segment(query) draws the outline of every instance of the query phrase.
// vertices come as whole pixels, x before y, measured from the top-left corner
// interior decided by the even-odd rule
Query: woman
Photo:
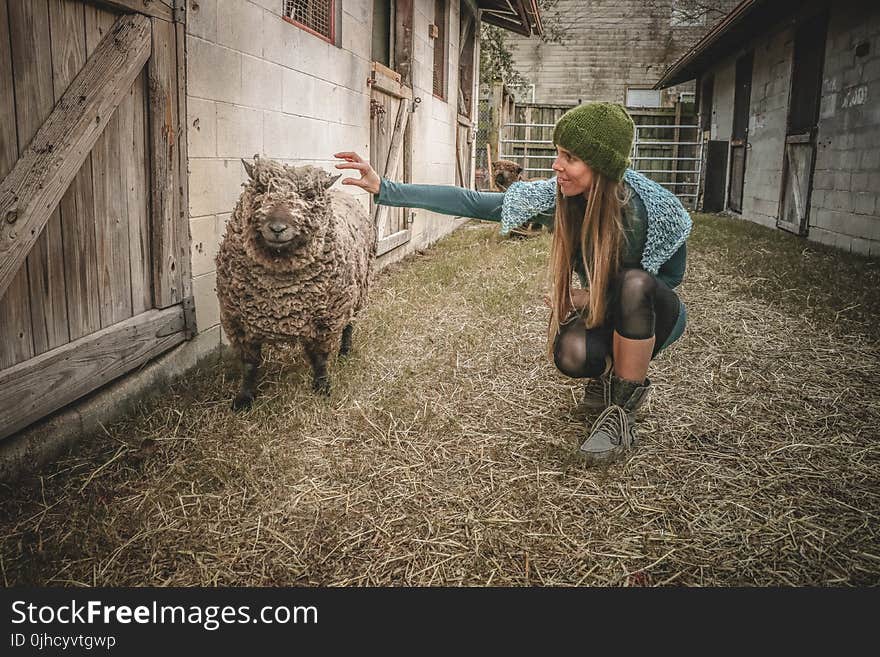
[[[684,276],[686,253],[685,241],[692,226],[690,217],[673,194],[628,167],[634,131],[633,121],[621,105],[593,102],[567,111],[555,125],[553,139],[558,152],[552,168],[558,176],[548,181],[516,182],[504,193],[477,192],[450,186],[403,184],[381,179],[355,152],[336,153],[345,162],[336,168],[359,170],[361,179],[347,178],[341,182],[368,190],[379,204],[428,209],[440,213],[501,221],[503,232],[552,211],[555,225],[550,258],[551,288],[548,348],[559,371],[573,378],[589,378],[585,400],[588,406],[604,409],[578,451],[589,465],[612,463],[635,445],[635,412],[644,402],[651,384],[646,374],[652,358],[683,334],[686,318],[685,308],[673,290]],[[581,288],[571,287],[573,271],[579,275]]]

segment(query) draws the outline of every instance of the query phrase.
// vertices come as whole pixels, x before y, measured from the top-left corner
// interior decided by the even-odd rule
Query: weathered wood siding
[[[0,0],[0,181],[0,435],[0,439],[89,392],[184,340],[193,333],[188,229],[184,210],[187,203],[185,129],[179,117],[185,116],[183,29],[166,5],[144,7],[128,0]]]
[[[565,28],[564,43],[544,43],[536,38],[508,35],[517,69],[535,85],[534,103],[575,104],[590,101],[624,102],[626,86],[649,88],[655,84],[667,66],[674,62],[734,6],[739,0],[720,0],[714,3],[719,11],[712,13],[703,25],[674,25],[673,16],[674,0],[654,0],[648,3],[641,0],[560,0],[554,7],[544,12],[545,26],[550,27],[558,22]]]
[[[123,320],[152,307],[149,273],[148,199],[149,183],[146,155],[146,74],[142,71],[129,90],[27,256],[26,262],[0,304],[0,315],[10,319],[0,324],[0,370]],[[0,42],[3,82],[13,93],[3,94],[5,103],[14,97],[13,122],[3,121],[4,144],[3,175],[9,173],[9,155],[21,155],[117,16],[112,11],[70,0],[0,0],[0,12],[8,14],[8,20],[0,22],[10,33]]]

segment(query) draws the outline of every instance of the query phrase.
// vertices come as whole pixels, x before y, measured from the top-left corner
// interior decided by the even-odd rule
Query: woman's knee
[[[629,268],[621,271],[617,278],[616,293],[617,299],[621,301],[632,300],[638,300],[649,298],[656,290],[657,282],[654,276],[645,270],[634,268]]]
[[[609,329],[605,327],[586,329],[582,324],[570,326],[564,326],[557,337],[554,347],[554,364],[561,373],[573,378],[597,378],[606,370],[607,358],[611,353],[611,345]]]

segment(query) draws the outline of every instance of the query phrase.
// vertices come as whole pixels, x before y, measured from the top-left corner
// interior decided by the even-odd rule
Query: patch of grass
[[[354,334],[354,352],[332,364],[330,398],[313,395],[308,368],[299,348],[268,348],[258,399],[250,411],[235,415],[228,407],[238,383],[238,367],[229,354],[202,364],[46,471],[3,490],[0,500],[0,576],[4,585],[425,585],[876,584],[880,579],[880,477],[878,345],[870,341],[870,291],[838,291],[856,275],[873,285],[875,273],[869,262],[850,270],[850,257],[716,217],[698,217],[681,294],[690,309],[687,333],[652,364],[653,395],[639,423],[640,446],[627,461],[605,470],[586,470],[573,454],[593,420],[578,404],[582,383],[560,376],[545,357],[547,311],[543,304],[549,239],[504,240],[493,225],[470,224],[430,249],[380,272]],[[809,270],[819,261],[824,274],[815,278]],[[807,265],[797,262],[805,247]]]
[[[737,294],[748,294],[796,314],[807,313],[813,320],[837,324],[842,332],[858,332],[880,340],[880,261],[819,244],[783,231],[771,229],[745,220],[717,215],[694,214],[695,226],[688,243],[690,252],[712,260],[715,268],[733,279],[736,287],[731,292]]]

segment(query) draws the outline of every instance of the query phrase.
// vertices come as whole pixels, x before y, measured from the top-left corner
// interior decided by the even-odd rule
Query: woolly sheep
[[[328,395],[327,359],[338,343],[340,356],[349,353],[352,344],[352,320],[366,303],[375,247],[375,227],[363,207],[348,193],[327,190],[339,178],[313,166],[293,167],[255,156],[253,163],[242,160],[248,177],[216,255],[218,295],[222,328],[243,362],[243,381],[231,407],[236,410],[249,408],[254,400],[263,343],[302,343],[313,370],[313,389]]]

